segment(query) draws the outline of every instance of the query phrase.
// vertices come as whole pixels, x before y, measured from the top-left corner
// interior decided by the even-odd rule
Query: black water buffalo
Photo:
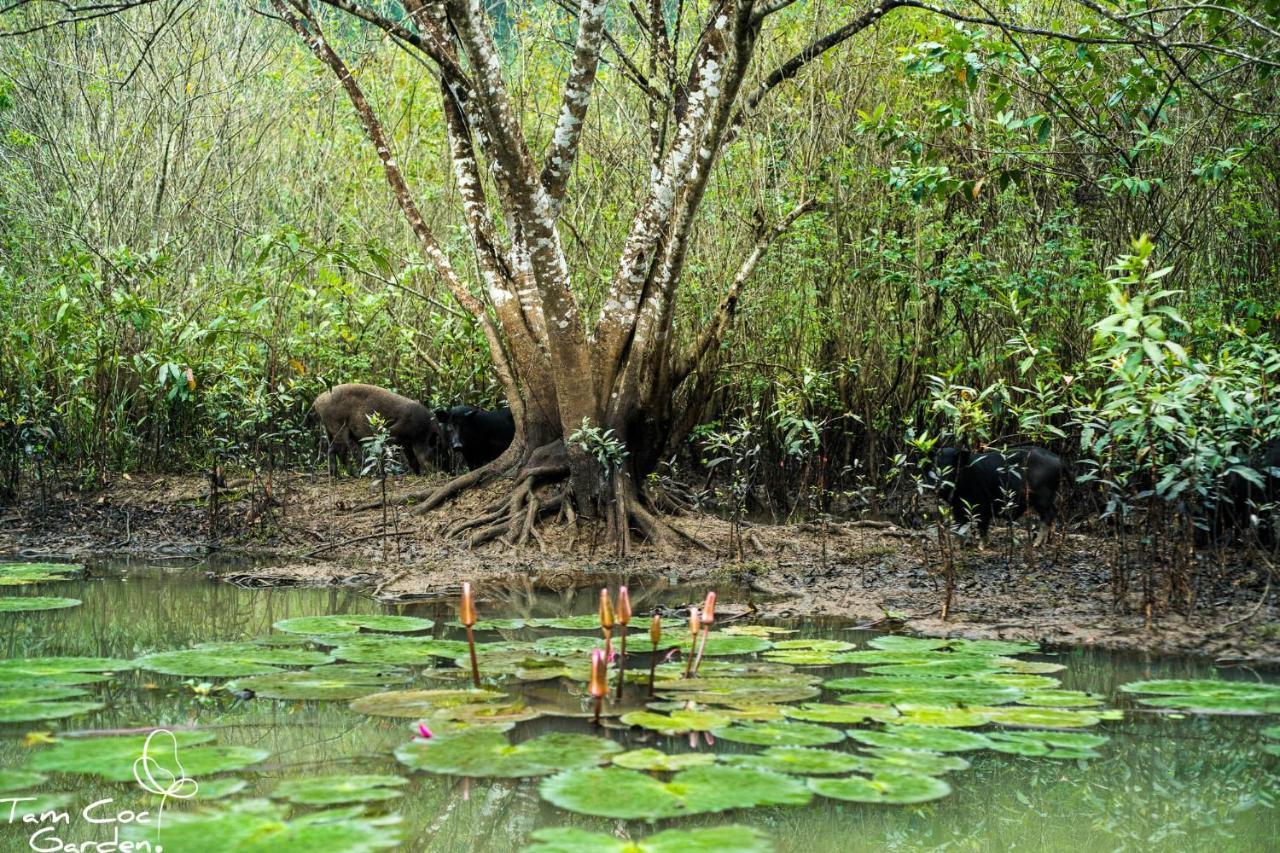
[[[390,437],[403,448],[409,469],[415,474],[420,474],[424,465],[440,465],[447,455],[443,432],[428,408],[417,402],[380,387],[366,384],[342,384],[318,395],[311,408],[327,433],[329,440],[328,458],[331,474],[336,476],[338,457],[350,474],[353,461],[361,459],[360,440],[374,435],[367,417],[376,412],[385,419]]]
[[[932,462],[932,473],[938,480],[938,495],[952,507],[956,520],[963,523],[976,516],[980,536],[984,543],[992,520],[997,515],[1009,518],[1020,518],[1029,508],[1035,511],[1041,522],[1034,544],[1041,545],[1046,540],[1056,513],[1056,499],[1063,468],[1061,459],[1050,451],[1037,447],[977,452],[951,447],[936,450]]]
[[[509,407],[488,411],[467,405],[457,405],[447,409],[437,409],[434,415],[442,427],[449,447],[461,454],[468,468],[474,470],[497,458],[514,440],[514,420]]]

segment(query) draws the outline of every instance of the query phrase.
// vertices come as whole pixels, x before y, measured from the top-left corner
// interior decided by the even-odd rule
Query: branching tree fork
[[[1162,8],[1070,0],[1097,25],[1068,32],[1037,20],[1062,20],[1037,3],[1008,7],[989,2],[890,0],[852,7],[847,20],[775,67],[754,67],[763,36],[774,17],[792,11],[797,0],[554,0],[576,18],[577,31],[550,142],[537,150],[513,98],[491,15],[481,0],[269,0],[267,15],[285,23],[340,83],[363,124],[393,194],[434,273],[481,326],[517,424],[516,440],[500,459],[417,498],[424,512],[469,488],[503,476],[512,479],[512,492],[473,520],[453,526],[477,543],[497,537],[524,542],[541,516],[563,510],[588,515],[602,506],[614,541],[625,542],[630,528],[661,544],[675,534],[649,508],[638,485],[657,465],[663,448],[692,426],[676,401],[688,380],[707,368],[726,339],[745,287],[770,245],[816,205],[806,197],[772,223],[762,222],[713,314],[691,341],[679,341],[674,331],[677,299],[699,212],[718,158],[742,136],[763,101],[817,59],[895,14],[933,15],[1022,37],[1054,38],[1092,47],[1124,46],[1148,56],[1174,80],[1200,90],[1275,62],[1246,51],[1260,40],[1273,44],[1272,18],[1234,4],[1171,4]],[[558,226],[604,61],[617,65],[617,78],[637,88],[647,107],[649,180],[634,209],[599,311],[587,317]],[[463,221],[482,281],[472,282],[429,225],[378,114],[328,30],[344,19],[377,29],[423,60],[437,74],[447,145]],[[603,477],[598,459],[565,438],[584,424],[616,431],[629,451],[622,471]],[[140,3],[56,4],[53,17],[27,16],[11,34],[110,13]],[[1200,56],[1212,57],[1204,82],[1196,78]],[[36,4],[18,0],[3,11],[13,14]],[[1205,23],[1213,8],[1226,10]]]

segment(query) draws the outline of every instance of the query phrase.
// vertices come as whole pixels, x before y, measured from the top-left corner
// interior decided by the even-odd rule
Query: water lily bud
[[[616,613],[616,622],[625,628],[631,620],[632,613],[628,589],[626,586],[620,586],[618,592],[618,603]]]
[[[660,643],[662,634],[661,616],[656,612],[652,617],[649,630],[649,633],[652,645],[656,647]]]
[[[615,621],[615,617],[609,593],[607,589],[600,590],[599,620],[603,629],[611,629]]]
[[[700,630],[701,624],[698,608],[692,606],[689,610],[689,630],[690,634],[696,637]]]
[[[462,587],[461,604],[459,614],[459,620],[461,624],[467,627],[473,626],[477,620],[477,616],[470,582],[463,582]]]
[[[598,698],[603,697],[608,692],[607,681],[607,664],[604,649],[594,649],[591,654],[591,668],[588,688],[591,696]]]
[[[705,599],[701,615],[701,621],[703,625],[711,625],[714,621],[714,613],[716,598],[716,591],[709,591]]]
[[[431,739],[433,735],[432,731],[423,723],[419,723],[418,726],[419,737],[423,739]]]

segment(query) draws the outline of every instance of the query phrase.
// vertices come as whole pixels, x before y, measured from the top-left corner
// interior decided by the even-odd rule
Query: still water
[[[1062,687],[1098,692],[1130,713],[1091,730],[1111,736],[1098,760],[1056,761],[984,752],[968,753],[972,769],[949,776],[954,792],[943,800],[916,806],[869,806],[817,798],[810,804],[664,821],[654,829],[745,823],[764,828],[780,851],[946,850],[951,851],[1280,851],[1280,758],[1264,753],[1260,731],[1278,718],[1170,716],[1145,711],[1115,691],[1119,685],[1139,679],[1217,677],[1276,681],[1276,674],[1216,670],[1204,661],[1152,658],[1077,649],[1039,657],[1066,664]],[[412,720],[363,716],[347,709],[347,702],[290,702],[199,692],[220,679],[189,679],[128,671],[95,690],[108,704],[102,711],[61,721],[0,725],[0,770],[21,767],[35,748],[22,743],[29,732],[199,727],[217,731],[218,743],[252,745],[272,753],[260,768],[235,774],[251,783],[244,795],[268,795],[281,779],[338,773],[403,773],[414,778],[403,797],[371,808],[402,816],[400,849],[415,851],[509,851],[523,848],[532,829],[568,824],[616,834],[647,835],[646,825],[576,816],[541,801],[535,780],[467,780],[407,772],[390,753],[413,736]],[[250,639],[272,633],[272,624],[291,617],[386,612],[434,618],[436,636],[457,637],[449,601],[385,608],[355,590],[302,588],[244,589],[208,580],[205,566],[181,568],[115,563],[97,566],[94,579],[57,584],[38,593],[80,598],[83,606],[60,611],[0,614],[0,658],[66,655],[129,658],[204,642]],[[482,618],[561,616],[593,612],[594,591],[551,593],[516,588],[482,601]],[[132,784],[87,781],[90,777],[58,774],[38,791],[70,794],[73,809],[110,797],[114,808],[153,808],[158,801]],[[700,601],[702,591],[632,582],[635,610]],[[785,623],[800,636],[862,641],[870,635],[829,621]],[[585,720],[548,717],[519,724],[509,735],[517,741],[553,730],[590,731]],[[673,752],[689,748],[686,739],[612,731],[607,734],[630,748],[654,746]],[[29,827],[4,825],[0,814],[0,850],[30,850]],[[559,704],[587,706],[581,686],[559,681],[527,689],[560,691]],[[103,829],[78,822],[59,833],[64,842],[102,840]],[[746,752],[758,748],[721,741],[717,752]],[[194,808],[193,804],[169,800],[169,812]],[[509,640],[537,635],[526,630],[504,633]]]

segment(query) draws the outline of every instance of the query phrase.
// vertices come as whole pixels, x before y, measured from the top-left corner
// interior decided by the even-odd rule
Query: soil
[[[290,473],[275,475],[270,483],[241,478],[219,489],[216,521],[206,480],[188,476],[123,475],[94,493],[68,492],[30,495],[16,507],[0,508],[0,555],[86,559],[133,556],[151,561],[199,561],[212,554],[246,557],[243,567],[218,571],[223,581],[258,586],[301,584],[359,586],[388,603],[454,595],[462,579],[473,580],[482,596],[499,597],[514,588],[574,589],[599,584],[600,576],[653,577],[722,591],[720,613],[751,611],[762,617],[833,616],[930,635],[1036,640],[1048,645],[1085,645],[1158,654],[1179,653],[1211,657],[1224,664],[1280,666],[1280,591],[1269,588],[1266,569],[1231,553],[1210,555],[1199,572],[1196,600],[1188,613],[1164,600],[1149,627],[1135,594],[1117,605],[1111,583],[1115,541],[1085,532],[1060,530],[1045,549],[1030,550],[1024,530],[994,532],[987,551],[967,548],[958,551],[956,598],[947,621],[939,619],[942,588],[937,535],[881,521],[736,526],[714,515],[677,515],[666,520],[693,541],[662,550],[634,544],[628,557],[618,557],[589,524],[545,520],[529,546],[511,547],[499,541],[470,551],[463,540],[441,536],[450,523],[476,514],[503,494],[504,483],[465,493],[453,502],[420,516],[409,507],[388,508],[385,529],[382,509],[352,511],[380,497],[376,482]],[[444,477],[389,480],[388,494],[420,492]]]

